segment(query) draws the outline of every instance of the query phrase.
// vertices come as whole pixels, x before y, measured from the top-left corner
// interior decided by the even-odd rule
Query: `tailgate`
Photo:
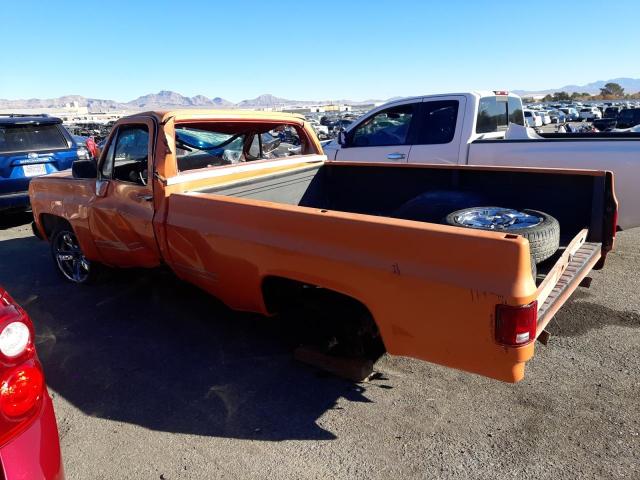
[[[536,331],[536,339],[540,335],[556,313],[589,273],[602,256],[602,243],[586,241],[588,234],[588,230],[584,229],[576,236],[566,248],[540,285],[537,290],[538,312],[538,321]]]

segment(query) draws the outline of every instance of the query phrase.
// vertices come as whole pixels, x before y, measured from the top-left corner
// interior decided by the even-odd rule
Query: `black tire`
[[[95,283],[99,277],[100,269],[100,265],[85,258],[80,247],[74,232],[70,226],[61,226],[54,231],[50,238],[50,249],[55,268],[62,278],[69,282],[84,285]]]
[[[553,256],[559,247],[560,237],[560,226],[558,221],[552,216],[540,211],[524,209],[520,211],[524,213],[542,218],[542,222],[535,226],[524,228],[510,228],[498,230],[489,228],[479,227],[470,227],[458,222],[457,218],[472,209],[464,209],[450,213],[446,218],[446,224],[467,228],[474,228],[491,231],[499,231],[524,236],[529,242],[532,261],[538,264]],[[482,208],[497,208],[495,207],[479,207]]]
[[[531,262],[531,269],[532,277],[535,283],[537,280],[537,266],[532,257]]]
[[[486,203],[484,197],[478,194],[468,192],[445,190],[437,190],[423,193],[409,200],[394,211],[391,215],[392,217],[425,222],[434,222],[441,223],[447,214],[453,211],[467,208]]]

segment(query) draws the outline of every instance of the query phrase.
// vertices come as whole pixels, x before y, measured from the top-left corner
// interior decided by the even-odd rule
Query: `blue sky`
[[[501,88],[534,90],[619,77],[640,78],[640,53],[636,34],[640,29],[640,0],[592,1],[470,1],[456,0],[424,1],[332,1],[243,1],[135,0],[109,2],[0,0],[0,23],[4,46],[0,50],[0,98],[54,97],[69,94],[125,101],[166,88],[187,95],[219,96],[236,101],[266,93],[294,99],[382,98],[437,92]]]

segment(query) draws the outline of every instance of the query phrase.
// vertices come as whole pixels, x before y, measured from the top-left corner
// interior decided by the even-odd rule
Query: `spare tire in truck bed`
[[[446,218],[446,224],[462,227],[510,233],[523,236],[529,241],[532,261],[540,263],[554,255],[559,248],[560,228],[558,221],[550,215],[536,210],[517,210],[499,207],[473,207],[451,212]]]

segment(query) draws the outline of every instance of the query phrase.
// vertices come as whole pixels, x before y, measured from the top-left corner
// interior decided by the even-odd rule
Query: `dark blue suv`
[[[28,186],[31,178],[70,168],[75,159],[89,159],[90,155],[85,146],[79,145],[63,126],[61,119],[44,115],[38,116],[13,115],[0,115],[0,211],[10,209],[20,209],[24,210],[29,208]]]

